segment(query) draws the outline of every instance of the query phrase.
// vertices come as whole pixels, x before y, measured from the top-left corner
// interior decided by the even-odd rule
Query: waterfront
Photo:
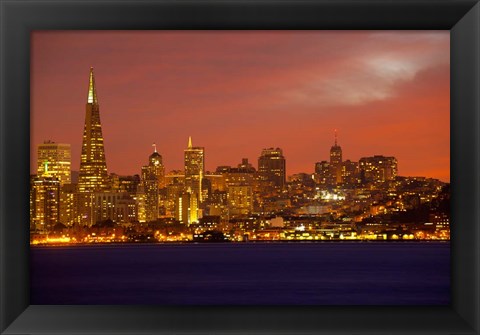
[[[450,303],[450,244],[446,242],[331,242],[327,243],[300,243],[154,244],[94,245],[59,247],[31,247],[31,304],[147,304],[170,305],[446,305]]]

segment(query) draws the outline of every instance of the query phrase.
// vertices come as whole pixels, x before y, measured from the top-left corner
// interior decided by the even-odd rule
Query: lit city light
[[[80,166],[77,179],[73,181],[71,177],[71,144],[47,142],[38,145],[37,173],[30,178],[30,221],[32,245],[60,245],[82,243],[155,243],[275,241],[450,240],[449,205],[450,197],[449,184],[433,178],[398,176],[398,158],[375,154],[361,158],[357,161],[344,160],[340,139],[335,128],[328,161],[312,162],[313,173],[299,173],[287,176],[286,164],[288,153],[278,147],[258,148],[259,155],[257,168],[246,158],[241,159],[237,166],[218,166],[214,172],[205,170],[205,158],[208,148],[196,144],[192,137],[185,139],[184,169],[166,172],[164,160],[155,143],[151,154],[145,158],[146,165],[138,164],[139,174],[123,176],[108,172],[94,70],[90,68],[85,120],[82,140]]]

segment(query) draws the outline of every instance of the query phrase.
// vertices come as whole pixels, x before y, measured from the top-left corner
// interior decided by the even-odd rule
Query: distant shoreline
[[[341,240],[323,240],[319,241],[259,241],[237,242],[195,242],[191,241],[179,242],[178,241],[172,242],[149,242],[145,243],[133,242],[111,243],[100,242],[98,243],[61,243],[55,244],[51,243],[37,244],[30,244],[30,248],[61,247],[76,247],[99,246],[122,246],[126,245],[130,246],[135,245],[143,246],[150,245],[231,245],[276,244],[316,244],[327,243],[350,244],[375,244],[398,243],[417,244],[422,243],[426,244],[439,243],[450,243],[450,240],[381,240],[377,241],[373,240],[347,240],[349,241]]]

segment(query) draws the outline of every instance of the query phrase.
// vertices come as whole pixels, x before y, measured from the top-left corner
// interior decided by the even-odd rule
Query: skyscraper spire
[[[88,93],[88,97],[87,102],[93,104],[98,104],[97,96],[96,91],[94,74],[93,67],[91,67],[90,70],[89,86]]]
[[[331,147],[330,154],[330,159],[331,177],[333,178],[334,184],[340,184],[342,181],[342,150],[340,146],[338,146],[337,129],[334,130],[334,135],[335,139],[334,146]]]
[[[109,188],[106,162],[104,148],[104,142],[102,134],[102,129],[100,119],[99,107],[97,99],[93,68],[90,68],[88,101],[86,105],[85,123],[84,128],[81,154],[78,187],[80,193],[100,192]]]
[[[155,154],[157,151],[156,144],[155,142],[151,145],[155,148],[154,149]]]
[[[192,139],[190,135],[188,143],[188,147],[184,150],[185,184],[185,191],[189,186],[196,195],[196,198],[201,204],[202,200],[202,182],[204,174],[204,159],[205,155],[203,147],[193,147],[192,143]]]

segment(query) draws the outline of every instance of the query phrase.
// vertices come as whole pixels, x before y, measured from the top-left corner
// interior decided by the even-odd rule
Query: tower
[[[164,168],[161,155],[157,152],[155,143],[154,146],[154,152],[149,157],[149,164],[142,167],[142,183],[145,196],[145,211],[146,221],[154,221],[158,219],[159,209],[159,192],[160,188],[164,187]]]
[[[149,157],[149,166],[152,166],[155,174],[158,185],[160,189],[165,187],[165,169],[162,156],[157,152],[157,148],[155,142],[151,145],[154,147],[154,151]]]
[[[261,155],[258,160],[258,172],[260,179],[264,189],[267,193],[269,189],[273,188],[273,190],[280,191],[284,188],[286,180],[286,161],[283,155],[282,149],[278,148],[270,148],[266,149],[263,149]]]
[[[194,147],[192,144],[192,140],[189,136],[188,147],[184,151],[185,180],[185,189],[190,189],[192,193],[196,194],[200,204],[202,201],[202,181],[205,174],[204,157],[204,147]]]
[[[30,197],[31,215],[31,228],[42,230],[50,230],[53,226],[59,222],[60,214],[60,182],[58,178],[50,174],[48,166],[48,161],[44,165],[43,173],[31,179]]]
[[[91,68],[90,73],[84,130],[83,136],[78,186],[80,193],[104,191],[108,188],[108,179],[107,168],[104,149],[104,140],[102,134],[102,129],[100,119],[99,105],[96,90],[93,68]]]
[[[105,192],[109,187],[107,168],[104,149],[104,142],[101,125],[98,99],[96,90],[94,73],[93,68],[90,68],[90,72],[86,110],[85,121],[81,153],[78,187],[78,192],[80,193],[79,202],[79,209],[81,216],[81,221],[84,223],[93,224],[92,206],[93,192]]]
[[[334,146],[331,147],[330,152],[330,164],[332,180],[333,180],[334,184],[340,184],[342,181],[342,150],[340,146],[338,145],[337,140],[337,131],[335,128],[335,139]]]

